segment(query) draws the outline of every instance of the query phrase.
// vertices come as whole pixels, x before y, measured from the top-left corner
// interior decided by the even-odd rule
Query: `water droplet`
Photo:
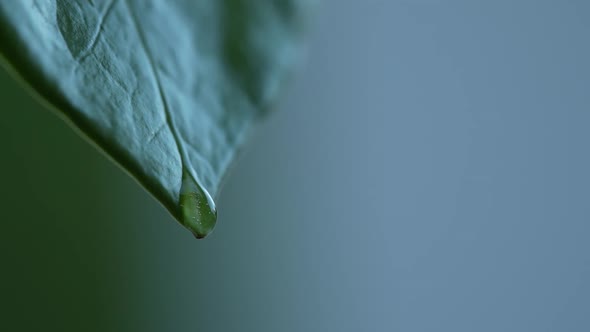
[[[217,215],[216,209],[213,200],[206,190],[201,187],[188,172],[184,171],[180,193],[179,201],[183,225],[189,229],[193,233],[196,238],[200,239],[206,237],[214,228],[216,223]]]

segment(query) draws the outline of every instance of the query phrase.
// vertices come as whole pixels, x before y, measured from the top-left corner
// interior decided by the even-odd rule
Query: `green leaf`
[[[168,209],[177,220],[200,238],[209,234],[216,221],[216,209],[212,198],[217,195],[221,181],[254,123],[269,109],[297,55],[298,37],[305,5],[301,0],[8,0],[0,2],[0,53],[5,61],[16,73],[60,114],[131,174]]]

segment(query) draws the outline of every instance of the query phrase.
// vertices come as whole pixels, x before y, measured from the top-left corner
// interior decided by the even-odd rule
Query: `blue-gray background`
[[[42,108],[2,73],[0,140],[2,155],[0,270],[0,328],[11,326],[10,330],[89,331],[590,331],[590,154],[590,92],[590,1],[325,0],[319,7],[310,33],[308,56],[275,113],[257,133],[222,191],[219,226],[210,238],[199,242],[175,223],[151,197],[52,114]]]

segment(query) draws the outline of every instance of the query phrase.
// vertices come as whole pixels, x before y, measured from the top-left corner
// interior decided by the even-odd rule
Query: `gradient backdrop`
[[[3,71],[0,78],[0,180],[0,331],[309,331],[590,331],[590,61],[590,1],[559,0],[463,1],[326,0],[320,6],[310,36],[308,57],[275,114],[260,128],[221,193],[219,226],[210,238],[199,242],[180,227],[143,189],[32,98]]]

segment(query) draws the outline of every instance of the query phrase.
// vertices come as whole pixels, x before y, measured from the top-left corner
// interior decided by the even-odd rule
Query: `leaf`
[[[7,64],[47,102],[147,188],[170,212],[178,221],[200,238],[209,234],[216,221],[216,209],[212,198],[217,195],[221,181],[244,141],[249,129],[269,109],[297,55],[296,48],[305,5],[301,0],[51,0],[8,0],[0,2],[0,53]]]

